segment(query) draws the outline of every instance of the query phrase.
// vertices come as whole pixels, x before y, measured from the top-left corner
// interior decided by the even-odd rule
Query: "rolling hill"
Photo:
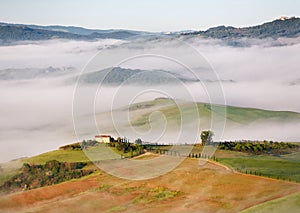
[[[300,35],[300,18],[293,17],[289,18],[283,17],[282,18],[269,22],[265,23],[261,25],[254,26],[241,28],[237,28],[230,26],[227,27],[223,26],[214,27],[209,29],[205,31],[198,31],[194,32],[182,33],[182,35],[197,35],[202,36],[207,38],[222,39],[227,39],[250,38],[257,38],[261,39],[270,37],[276,39],[280,37],[296,37]]]
[[[15,41],[34,41],[43,40],[60,39],[81,40],[85,40],[106,39],[110,38],[111,39],[128,39],[135,36],[147,34],[146,33],[137,31],[123,30],[92,30],[83,28],[75,27],[53,26],[46,26],[28,25],[16,24],[0,23],[0,41],[3,43],[9,43]]]
[[[300,121],[300,113],[288,111],[275,111],[252,108],[239,107],[233,106],[225,106],[213,104],[201,103],[196,103],[197,109],[201,118],[209,121],[213,111],[216,116],[224,116],[220,112],[226,111],[226,118],[227,122],[245,125],[249,124],[252,122],[258,121],[275,120],[283,122],[294,121]],[[179,107],[183,106],[186,111],[186,115],[188,115],[190,110],[192,112],[195,103],[189,103],[183,102],[182,105],[176,106],[172,99],[162,98],[157,98],[157,99],[150,101],[143,102],[134,104],[122,110],[135,111],[136,116],[137,115],[132,124],[138,126],[145,125],[148,121],[148,117],[153,111],[158,110],[165,114],[166,118],[173,121],[180,121],[181,117]]]
[[[175,84],[181,82],[196,82],[199,80],[179,75],[181,74],[163,70],[149,70],[133,69],[118,67],[113,67],[102,70],[88,73],[86,73],[80,76],[80,82],[87,84],[97,84],[101,83],[105,85],[115,86],[122,84],[146,85],[169,84]],[[76,81],[78,77],[72,80]]]
[[[132,33],[132,35],[147,34],[153,34],[148,32],[131,30],[111,29],[104,30],[98,29],[90,29],[81,27],[73,26],[69,26],[53,25],[47,26],[28,24],[20,24],[4,23],[0,23],[0,25],[6,25],[20,27],[26,27],[34,29],[44,30],[53,31],[59,31],[64,32],[81,35],[89,35],[93,33],[100,33],[109,35],[109,33],[114,33],[118,32],[127,31]]]
[[[208,129],[212,129],[216,134],[215,140],[262,140],[264,139],[278,141],[287,140],[283,138],[293,136],[289,141],[297,141],[299,137],[295,129],[300,120],[300,113],[288,111],[276,111],[252,108],[233,106],[224,106],[215,104],[201,103],[195,103],[179,100],[174,100],[166,98],[156,98],[154,100],[130,104],[132,105],[114,109],[112,112],[98,112],[95,116],[99,129],[103,132],[113,134],[111,135],[119,134],[118,130],[130,138],[136,139],[136,131],[141,132],[144,140],[153,142],[153,135],[160,135],[162,130],[164,131],[162,141],[167,143],[171,143],[177,141],[176,143],[193,143],[193,139],[197,125],[201,130]],[[183,138],[178,141],[178,134],[183,131],[184,134]],[[225,131],[222,134],[217,131]],[[118,129],[116,132],[116,125]]]
[[[91,40],[108,38],[117,39],[127,39],[149,35],[161,35],[164,33],[155,33],[130,30],[111,30],[89,29],[72,26],[45,26],[33,25],[2,23],[0,25],[0,40],[3,43],[7,43],[15,41],[33,41],[40,40],[61,39],[84,40]],[[169,36],[200,36],[205,38],[222,39],[258,38],[256,39],[272,38],[276,39],[282,37],[287,37],[292,38],[300,35],[300,18],[293,17],[289,18],[284,17],[270,22],[265,23],[260,25],[240,28],[229,26],[217,26],[204,31],[192,31],[188,30],[170,33],[166,34]]]
[[[0,210],[4,212],[22,212],[26,211],[35,212],[65,212],[72,209],[72,212],[80,212],[84,211],[93,212],[151,212],[155,211],[166,212],[237,212],[252,206],[259,204],[300,191],[300,184],[255,176],[236,173],[225,167],[211,162],[199,167],[198,160],[192,159],[186,159],[182,164],[172,171],[162,176],[153,179],[142,181],[125,180],[110,175],[102,171],[99,171],[91,175],[58,184],[16,193],[0,196]]]

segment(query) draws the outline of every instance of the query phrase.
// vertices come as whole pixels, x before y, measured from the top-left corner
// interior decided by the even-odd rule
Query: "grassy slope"
[[[1,185],[6,181],[10,179],[13,176],[18,173],[18,171],[24,163],[37,164],[44,164],[48,161],[52,160],[56,160],[62,162],[84,162],[89,163],[90,161],[89,157],[93,157],[93,160],[97,160],[97,157],[101,151],[101,147],[95,147],[88,149],[87,154],[88,152],[88,156],[81,150],[56,150],[48,152],[35,156],[14,161],[9,162],[0,166],[4,168],[4,171],[0,173],[0,185]],[[88,164],[85,168],[87,169],[92,168],[96,168],[90,164]],[[126,153],[122,155],[126,157],[131,157],[131,153]],[[96,157],[93,156],[93,153],[95,153]],[[136,155],[136,152],[132,153]],[[114,149],[112,149],[116,151],[118,150]]]
[[[35,205],[43,201],[49,204],[36,207],[32,206],[33,212],[42,212],[52,210],[55,202],[55,211],[65,211],[74,206],[77,208],[79,213],[83,209],[78,203],[85,202],[85,208],[90,211],[101,210],[105,212],[115,211],[126,212],[139,211],[150,212],[145,210],[143,206],[147,204],[153,210],[161,209],[163,212],[172,209],[181,209],[177,212],[194,211],[199,211],[199,204],[204,212],[219,211],[226,212],[230,212],[244,209],[257,204],[295,192],[300,191],[300,185],[296,184],[253,176],[236,174],[215,165],[208,164],[202,167],[197,166],[198,159],[187,159],[184,163],[170,173],[154,179],[146,181],[128,181],[116,178],[102,172],[77,180],[39,189],[0,198],[0,206],[8,212],[12,210],[17,210],[24,211],[23,206],[32,205],[27,202],[31,202]],[[229,151],[219,150],[216,155],[226,164],[232,167],[243,164],[255,169],[261,169],[272,173],[280,170],[298,172],[299,168],[300,153],[296,153],[285,155],[280,158],[269,156],[259,156],[255,157],[245,153],[233,152]],[[72,162],[79,161],[87,162],[89,160],[82,151],[62,150],[58,150],[21,160],[23,162],[41,164],[49,160],[55,159],[61,161],[68,161]],[[299,195],[293,201],[289,202],[285,199],[279,202],[271,203],[270,206],[277,205],[281,208],[292,205],[296,207],[299,200]],[[152,155],[148,155],[137,157],[138,158],[152,159]],[[194,152],[201,151],[201,147],[195,147]],[[270,208],[268,203],[265,208]],[[113,198],[115,202],[109,202]],[[54,197],[56,201],[51,201]],[[57,198],[61,196],[61,200]]]
[[[51,151],[43,154],[28,158],[23,159],[22,162],[37,164],[43,164],[50,160],[54,160],[54,159],[61,162],[89,162],[89,160],[82,150],[56,150],[55,151]]]
[[[56,151],[52,151],[35,156],[18,160],[17,160],[2,164],[1,165],[4,171],[0,173],[0,185],[1,185],[6,181],[10,179],[13,176],[18,173],[18,170],[22,167],[23,163],[41,164],[45,164],[48,161],[53,160],[57,160],[61,162],[88,162],[90,161],[83,151],[63,150],[54,150]]]
[[[300,191],[300,185],[298,184],[246,175],[231,172],[221,167],[209,163],[204,166],[199,166],[197,159],[186,159],[181,165],[172,171],[157,178],[143,181],[133,181],[121,179],[114,177],[102,172],[84,178],[55,185],[2,197],[0,197],[0,205],[1,211],[14,211],[23,212],[24,210],[32,212],[115,212],[214,212],[236,212],[254,205]]]
[[[197,103],[197,108],[191,103],[181,103],[179,106],[184,108],[184,115],[188,117],[190,115],[191,119],[194,119],[193,113],[195,109],[198,109],[200,117],[208,122],[213,112],[215,113],[217,119],[222,119],[222,118],[226,110],[226,117],[228,122],[243,124],[247,124],[259,120],[276,119],[280,121],[287,121],[296,119],[300,119],[300,114],[295,112],[283,111],[274,111],[251,108],[248,108],[229,106],[226,107],[218,105],[211,105],[203,103]],[[137,126],[141,126],[147,124],[149,116],[153,111],[158,109],[165,114],[168,121],[173,120],[179,122],[181,117],[179,107],[175,105],[174,101],[169,99],[156,99],[156,100],[138,103],[131,106],[130,109],[134,109],[136,116],[133,125]],[[138,113],[139,110],[142,113]]]
[[[280,213],[284,212],[289,213],[294,213],[299,212],[300,206],[300,193],[296,193],[285,197],[269,201],[255,206],[245,210],[240,213]]]
[[[254,155],[236,156],[232,157],[232,156],[223,157],[216,154],[218,162],[222,163],[236,170],[249,171],[259,173],[263,176],[293,181],[300,182],[300,162],[299,160],[300,156],[300,152],[296,152],[288,155],[276,156],[268,156],[264,155],[258,156]]]

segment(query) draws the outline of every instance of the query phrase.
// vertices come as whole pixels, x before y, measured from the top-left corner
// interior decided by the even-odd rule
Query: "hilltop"
[[[167,98],[158,98],[154,100],[131,104],[132,105],[123,108],[115,109],[112,113],[126,119],[123,115],[125,113],[129,113],[130,117],[130,123],[127,124],[146,132],[150,127],[161,126],[161,122],[166,122],[168,126],[166,134],[173,132],[177,133],[180,129],[185,127],[181,125],[182,119],[181,115],[185,115],[184,120],[186,126],[196,122],[198,118],[200,121],[201,129],[211,129],[211,122],[213,121],[218,125],[225,121],[226,121],[226,128],[224,134],[224,138],[233,138],[229,135],[239,129],[240,132],[239,137],[235,136],[235,139],[241,139],[249,137],[252,134],[259,133],[262,126],[283,127],[287,125],[292,125],[300,121],[300,113],[289,111],[279,111],[237,106],[229,106],[199,102],[196,103],[187,101],[169,99]],[[108,114],[106,113],[100,113],[96,115],[97,121],[101,121]],[[101,127],[106,128],[106,130],[110,132],[113,128],[113,124],[103,125],[99,122]],[[150,115],[155,112],[163,113],[165,121],[162,121],[160,116],[152,116]],[[264,134],[266,138],[267,138],[272,136]],[[243,131],[247,131],[245,135]]]
[[[270,37],[276,39],[280,37],[296,37],[300,35],[300,18],[293,17],[287,18],[282,17],[282,18],[269,22],[260,25],[248,27],[238,28],[230,26],[219,26],[211,28],[205,31],[197,31],[193,32],[183,33],[180,35],[198,35],[206,38],[223,39],[228,39],[251,38],[257,38],[261,39]]]

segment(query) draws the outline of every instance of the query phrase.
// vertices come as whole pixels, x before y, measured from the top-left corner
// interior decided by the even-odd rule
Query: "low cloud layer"
[[[56,67],[75,67],[79,69],[82,69],[94,55],[103,49],[113,45],[123,43],[119,40],[109,39],[106,39],[93,42],[82,41],[60,40],[42,41],[31,43],[19,43],[15,45],[5,46],[0,46],[0,69],[15,68],[43,68],[51,66]]]
[[[244,41],[249,43],[248,47],[232,47],[218,41],[196,39],[192,38],[182,41],[195,48],[199,53],[199,61],[193,61],[191,69],[198,73],[206,83],[202,85],[191,83],[185,86],[192,96],[188,97],[178,90],[176,98],[204,102],[209,102],[210,98],[207,94],[205,86],[213,87],[217,84],[223,88],[226,103],[230,105],[277,110],[300,111],[299,94],[300,84],[295,83],[300,79],[299,61],[300,61],[298,38],[294,41],[288,39],[289,45],[272,45],[275,41]],[[0,147],[1,151],[0,162],[20,157],[32,155],[56,148],[60,145],[77,140],[73,127],[72,112],[73,97],[76,84],[65,81],[65,76],[53,78],[34,79],[23,81],[6,81],[0,80]],[[140,41],[130,44],[125,44],[121,41],[113,40],[102,40],[95,42],[65,41],[49,41],[0,47],[0,69],[17,68],[76,67],[78,72],[74,73],[73,78],[78,74],[97,52],[104,48],[121,45],[124,52],[132,48],[148,50],[147,48],[165,49],[169,42],[179,54],[185,51],[181,41],[164,38],[150,41],[151,42]],[[225,135],[227,139],[255,139],[290,140],[296,141],[300,139],[298,134],[299,124],[290,122],[283,127],[276,124],[267,124],[263,123],[255,123],[243,128],[227,131]],[[145,57],[121,63],[123,67],[137,69],[161,69],[177,73],[183,76],[191,75],[178,64],[157,58]],[[99,111],[109,110],[113,102],[119,108],[132,100],[114,100],[116,90],[121,88],[113,87],[108,87],[103,89],[105,101]],[[150,93],[137,101],[142,101],[162,96],[154,93]],[[146,89],[128,86],[128,91],[137,93]],[[117,47],[115,53],[111,51],[111,56],[116,58],[119,53]],[[91,135],[95,132],[88,132],[87,128],[87,135]],[[216,76],[219,76],[220,82],[216,81]],[[271,128],[265,129],[266,125]],[[87,88],[86,93],[90,92]]]

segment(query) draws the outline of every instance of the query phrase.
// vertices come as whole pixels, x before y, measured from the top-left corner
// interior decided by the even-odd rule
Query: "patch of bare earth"
[[[293,193],[300,191],[300,184],[293,183],[254,176],[235,173],[225,167],[212,163],[208,163],[203,166],[199,166],[199,161],[195,159],[186,159],[180,166],[167,174],[156,178],[144,181],[130,181],[117,178],[104,173],[99,174],[78,180],[33,190],[4,196],[0,198],[0,207],[1,212],[69,212],[237,212],[248,207]]]

